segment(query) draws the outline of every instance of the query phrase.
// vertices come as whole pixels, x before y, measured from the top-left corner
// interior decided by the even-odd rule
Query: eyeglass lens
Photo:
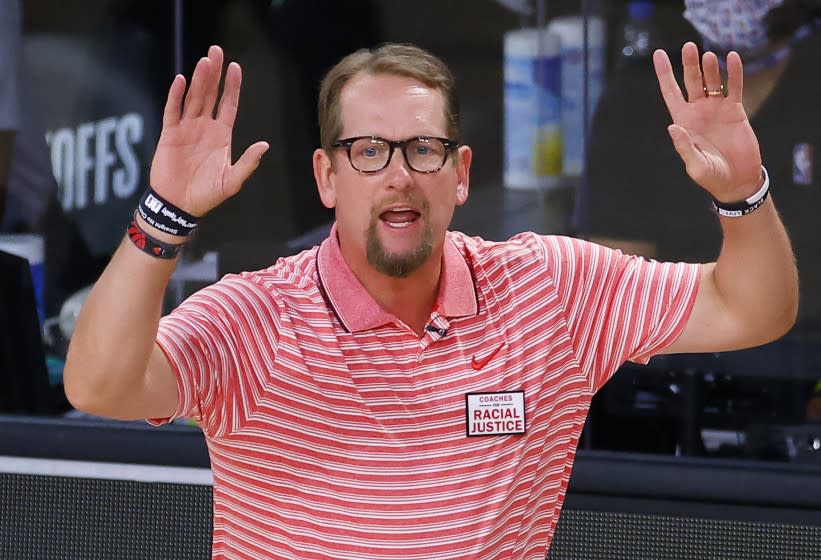
[[[444,164],[447,153],[445,146],[440,140],[433,138],[409,139],[403,146],[403,153],[409,166],[416,171],[425,172],[432,172],[441,168]],[[391,157],[392,147],[387,141],[373,138],[362,138],[353,142],[350,151],[351,162],[356,169],[367,172],[380,170],[386,167]]]

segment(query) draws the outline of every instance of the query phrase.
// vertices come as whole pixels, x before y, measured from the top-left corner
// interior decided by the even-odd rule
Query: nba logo
[[[795,144],[793,151],[793,182],[797,185],[811,185],[813,181],[813,149],[812,145],[805,143]]]

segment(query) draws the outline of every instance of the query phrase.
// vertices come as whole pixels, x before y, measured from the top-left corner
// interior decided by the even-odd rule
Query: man
[[[674,121],[669,132],[690,173],[730,215],[737,206],[742,217],[722,217],[727,241],[717,264],[653,263],[575,239],[522,234],[505,243],[492,243],[447,230],[454,208],[467,200],[472,151],[459,143],[459,119],[452,77],[442,62],[414,46],[391,45],[347,56],[324,78],[319,101],[322,147],[313,154],[314,171],[322,203],[335,209],[336,225],[322,245],[260,271],[230,276],[196,294],[160,322],[160,304],[180,246],[198,218],[238,191],[268,147],[263,141],[250,146],[233,166],[230,162],[231,131],[238,104],[240,67],[228,64],[222,99],[217,103],[223,54],[216,46],[197,65],[187,92],[181,75],[172,82],[151,174],[151,186],[125,239],[82,309],[64,370],[66,392],[76,407],[98,415],[163,422],[178,416],[194,416],[207,437],[214,475],[214,558],[482,558],[543,558],[553,535],[590,398],[625,359],[644,361],[658,352],[710,351],[760,344],[783,334],[794,322],[797,292],[791,249],[764,182],[756,139],[740,104],[742,62],[734,52],[728,56],[730,81],[723,97],[716,55],[705,53],[701,72],[696,45],[687,43],[682,51],[689,102],[683,99],[665,52],[655,54],[657,76]]]

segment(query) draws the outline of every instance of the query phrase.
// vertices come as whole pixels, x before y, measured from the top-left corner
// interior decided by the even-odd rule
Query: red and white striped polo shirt
[[[265,270],[229,276],[194,295],[161,322],[158,339],[178,375],[180,402],[175,416],[194,416],[206,434],[214,476],[214,559],[422,560],[511,559],[543,560],[558,519],[576,447],[592,395],[625,360],[644,361],[670,344],[683,329],[695,298],[699,275],[697,265],[654,263],[571,238],[521,234],[502,244],[448,232],[438,304],[422,339],[375,302],[345,264],[334,233],[320,247],[286,259]]]

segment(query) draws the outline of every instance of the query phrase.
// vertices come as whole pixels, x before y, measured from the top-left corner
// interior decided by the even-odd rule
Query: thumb
[[[694,163],[697,155],[695,146],[689,132],[684,128],[679,125],[670,124],[667,129],[676,150],[687,167]]]
[[[269,143],[261,141],[249,146],[233,166],[231,166],[228,177],[226,182],[231,192],[238,192],[242,185],[248,178],[258,167],[262,157],[269,148]]]

